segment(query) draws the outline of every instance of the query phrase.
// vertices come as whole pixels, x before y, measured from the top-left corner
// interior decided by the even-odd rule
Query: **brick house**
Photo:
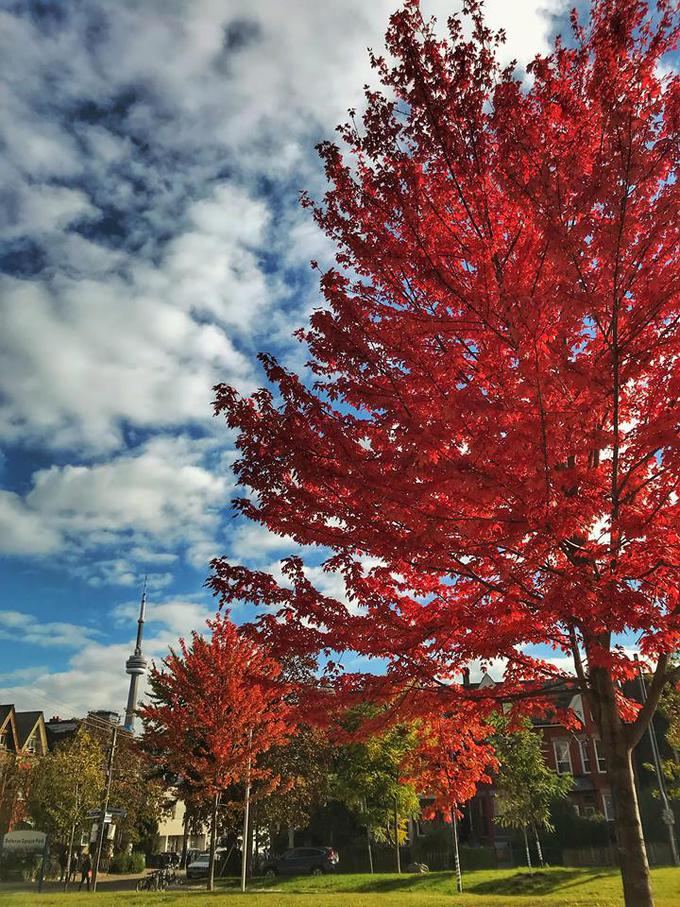
[[[613,800],[608,779],[606,762],[599,739],[599,733],[584,697],[567,680],[553,692],[555,708],[532,720],[534,730],[542,735],[543,753],[547,765],[559,774],[571,774],[575,783],[568,797],[578,814],[585,817],[599,814],[609,821],[614,819]],[[468,805],[462,827],[463,836],[475,843],[492,843],[497,836],[494,823],[495,809],[493,785],[480,785],[477,794]],[[647,733],[634,752],[634,768],[639,788],[655,787],[655,778],[642,766],[652,761]],[[654,723],[664,756],[672,755],[665,742],[666,721],[657,712]],[[463,685],[479,689],[496,684],[487,672],[479,683],[469,683],[469,672],[464,672]],[[625,693],[631,699],[640,701],[640,684],[636,679],[626,684]],[[579,719],[580,727],[567,728],[560,717],[569,710]]]

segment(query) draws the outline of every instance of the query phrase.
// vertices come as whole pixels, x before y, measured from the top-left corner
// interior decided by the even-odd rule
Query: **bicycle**
[[[161,869],[154,871],[148,875],[138,880],[136,887],[136,891],[163,891],[167,889],[170,881],[166,870]]]

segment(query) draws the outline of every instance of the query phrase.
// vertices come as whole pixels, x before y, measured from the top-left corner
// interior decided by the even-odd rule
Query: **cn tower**
[[[127,659],[125,667],[126,671],[130,676],[130,684],[125,716],[124,728],[130,731],[134,731],[135,715],[137,705],[139,680],[141,676],[145,674],[148,662],[142,653],[142,644],[146,599],[146,577],[145,580],[141,600],[136,642],[134,653]]]

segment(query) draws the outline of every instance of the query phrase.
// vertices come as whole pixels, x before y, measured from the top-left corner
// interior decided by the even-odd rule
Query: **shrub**
[[[134,852],[130,853],[124,852],[115,855],[111,860],[109,870],[112,873],[139,873],[143,872],[146,866],[146,861],[145,854],[141,852]]]

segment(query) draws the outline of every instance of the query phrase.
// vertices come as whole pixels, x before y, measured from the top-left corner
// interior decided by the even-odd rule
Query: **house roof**
[[[55,746],[75,735],[80,724],[79,719],[74,718],[66,720],[58,719],[53,719],[45,723],[48,746],[50,750]]]
[[[0,705],[0,732],[10,728],[12,737],[11,742],[8,748],[15,751],[18,747],[16,724],[16,714],[13,704]]]
[[[27,712],[15,712],[16,728],[19,748],[23,749],[35,728],[41,720],[44,714],[40,711],[29,711]]]

